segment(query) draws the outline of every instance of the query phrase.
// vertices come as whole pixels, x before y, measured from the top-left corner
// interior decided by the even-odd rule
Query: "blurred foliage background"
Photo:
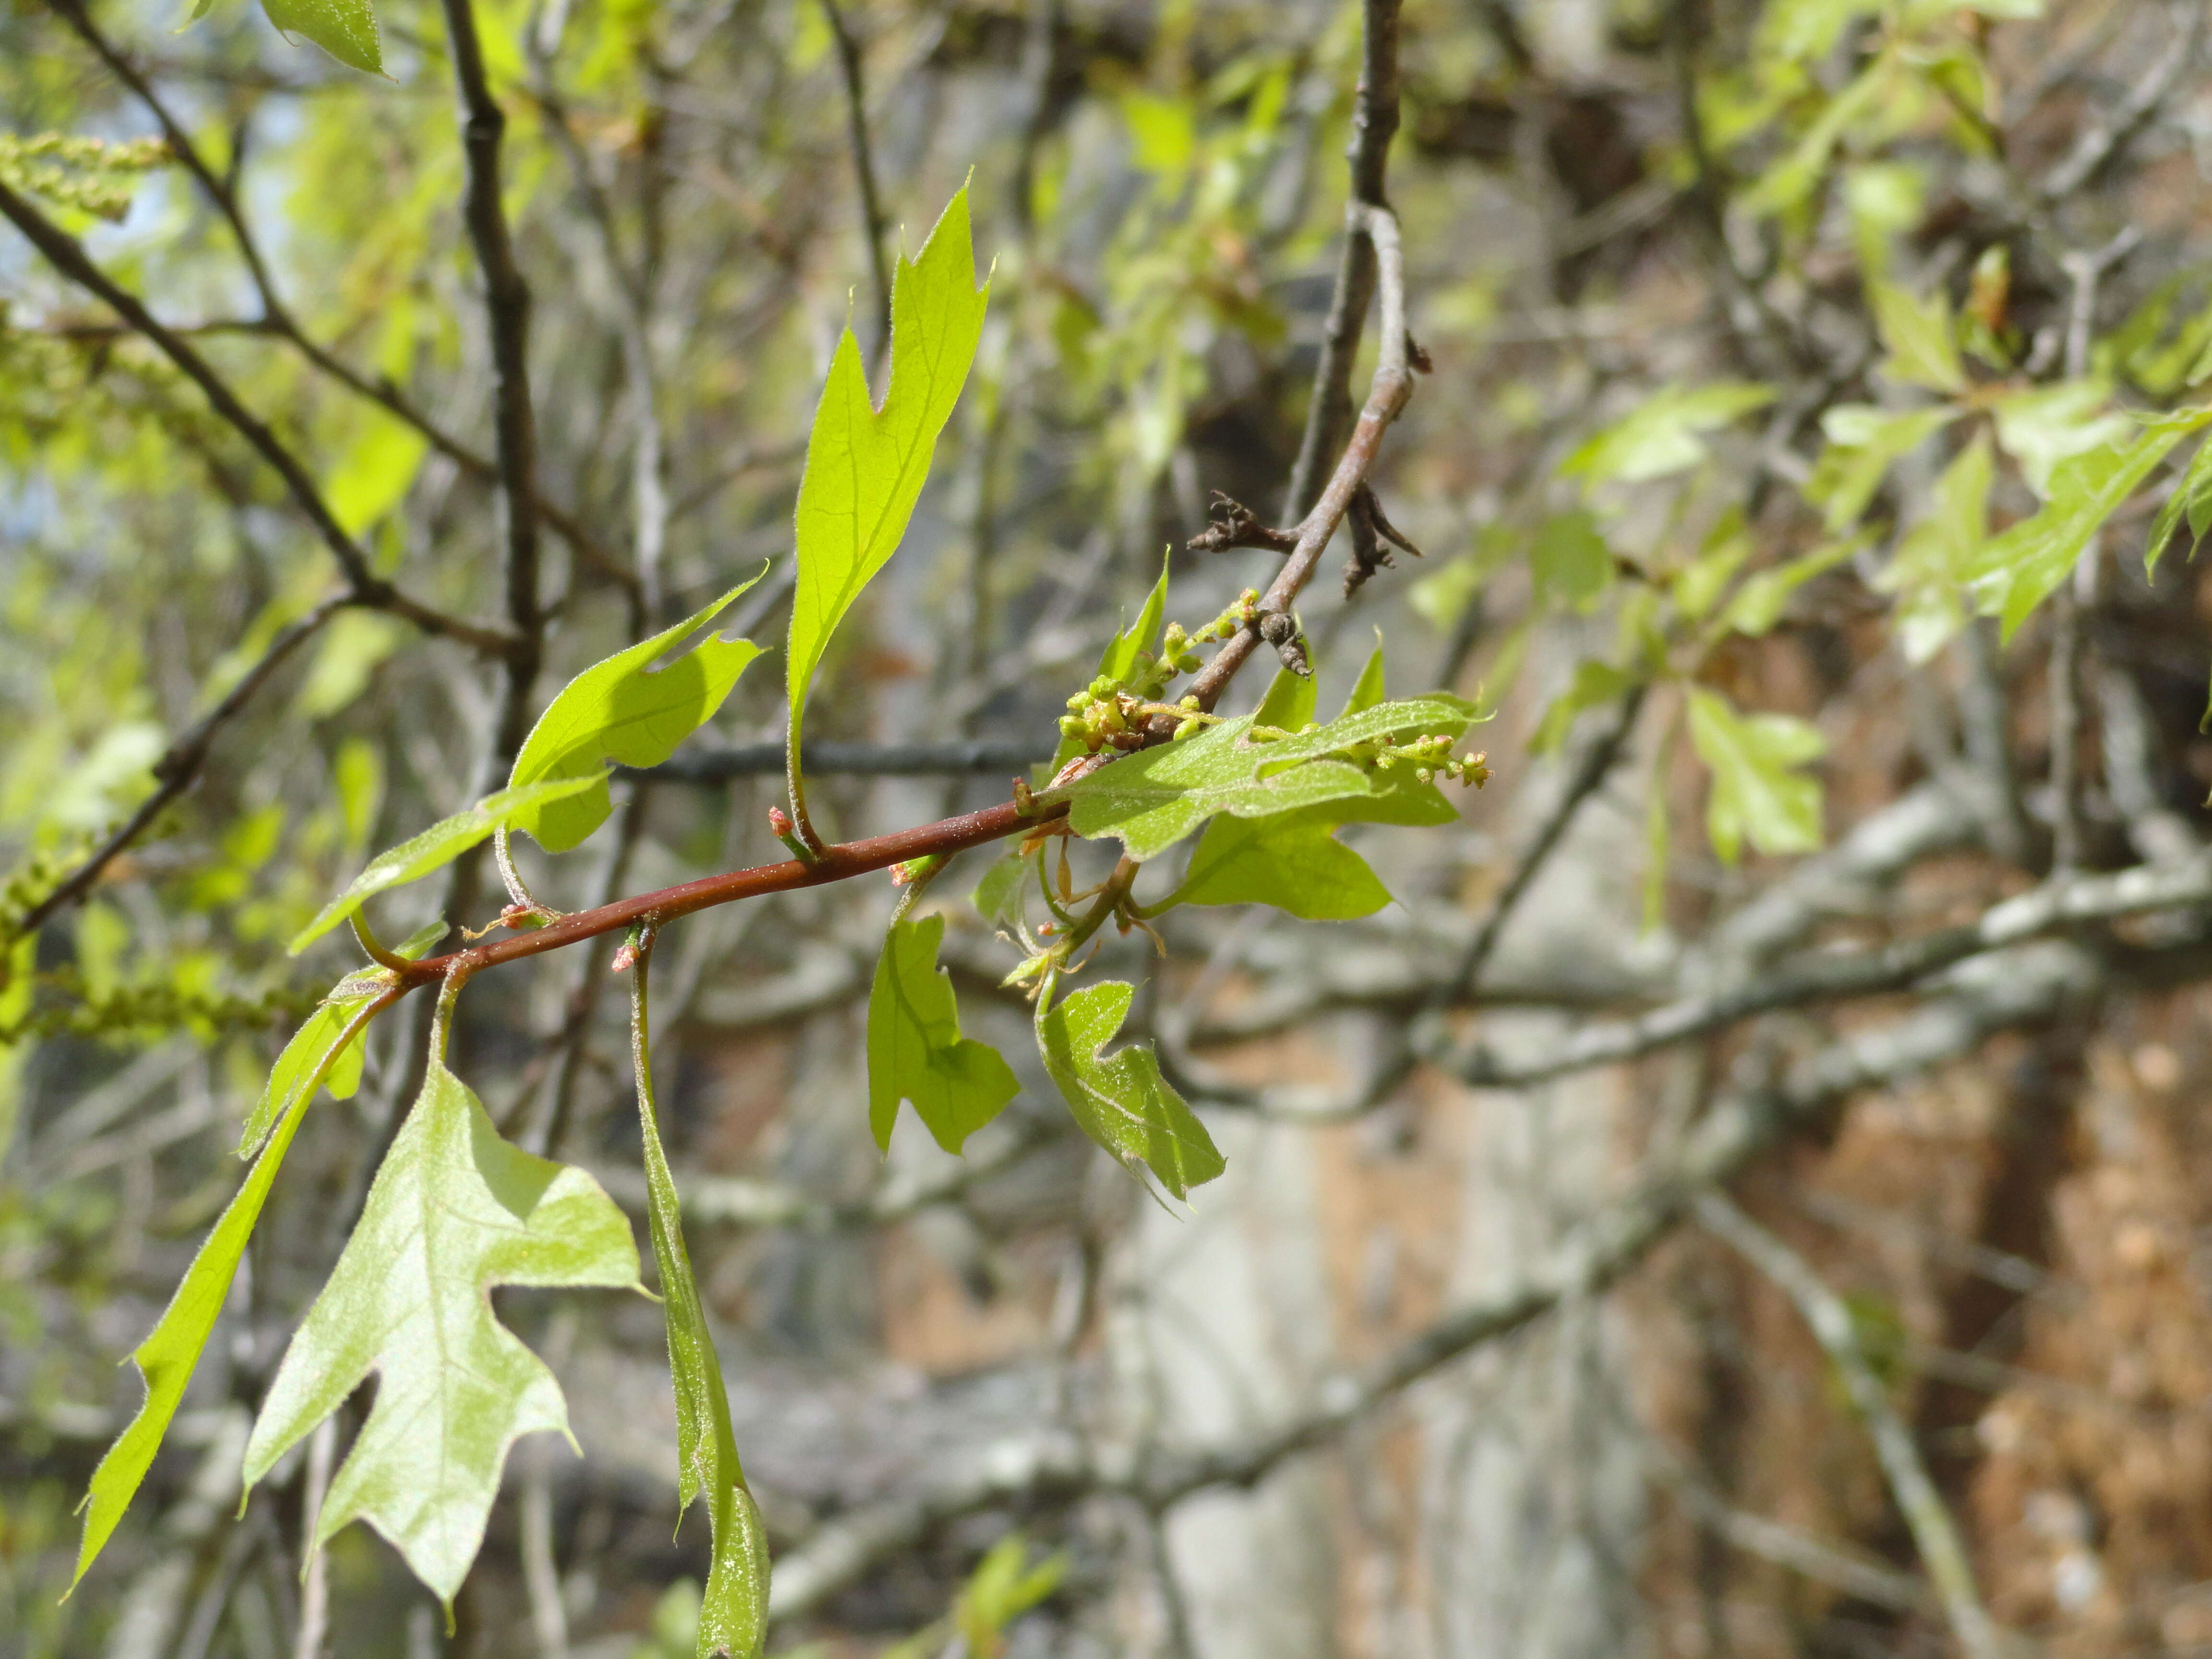
[[[1393,690],[1480,688],[1495,779],[1444,831],[1353,833],[1397,899],[1358,923],[1304,924],[1250,908],[1171,917],[1133,1028],[1216,1127],[1231,1172],[1170,1217],[1074,1132],[1024,1050],[1016,956],[946,884],[946,947],[969,1028],[1003,1041],[1025,1087],[962,1163],[907,1124],[879,1158],[866,1129],[861,1014],[888,883],[781,895],[684,923],[660,953],[662,1109],[740,1443],[785,1574],[771,1651],[1436,1656],[2212,1651],[2212,1147],[2196,1108],[2212,1066],[2201,797],[2209,595],[2189,561],[2212,478],[2189,465],[2212,360],[2212,84],[2194,0],[1407,0],[1389,191],[1404,226],[1409,328],[1431,361],[1376,475],[1390,516],[1425,552],[1304,615],[1326,705],[1348,692],[1379,632]],[[1006,798],[1007,778],[1050,755],[1066,697],[1170,550],[1171,615],[1210,618],[1278,556],[1190,552],[1217,493],[1292,522],[1285,506],[1330,313],[1364,13],[1358,5],[1234,0],[479,0],[530,292],[545,594],[544,694],[580,667],[687,613],[764,561],[742,625],[779,637],[804,434],[839,328],[876,347],[886,270],[965,178],[980,260],[996,261],[983,349],[903,549],[824,671],[810,737],[848,745],[815,811],[840,836],[879,833]],[[305,1126],[170,1442],[95,1575],[64,1602],[86,1479],[137,1398],[130,1352],[234,1187],[235,1130],[296,1018],[349,963],[327,941],[304,967],[283,944],[376,850],[454,810],[501,775],[501,673],[403,615],[325,604],[330,551],[256,452],[165,355],[13,233],[0,234],[0,1651],[243,1659],[294,1654],[301,1626],[301,1455],[238,1510],[239,1454],[283,1343],[340,1243],[403,1099],[407,1033],[380,1030],[361,1091]],[[186,27],[183,7],[15,0],[0,14],[0,179],[78,240],[295,453],[375,574],[437,611],[495,615],[503,572],[482,278],[464,228],[457,106],[438,8],[378,9],[385,75],[348,69],[228,2]],[[526,1443],[454,1630],[366,1528],[331,1547],[322,1651],[661,1656],[690,1651],[705,1529],[672,1538],[674,1420],[654,1312],[615,1297],[501,1292],[501,1311],[562,1376],[582,1452]],[[483,976],[462,1007],[456,1066],[525,1145],[585,1164],[641,1216],[622,995],[607,994],[611,940]],[[670,768],[618,783],[617,822],[580,859],[530,867],[556,903],[580,905],[781,855],[774,673],[742,684]],[[1719,1172],[1829,1300],[1735,1246],[1741,1212],[1604,1257],[1639,1171],[1664,1173],[1734,1103],[1780,1100],[1763,1149]],[[2006,899],[2132,867],[2176,884],[2038,937],[1990,936],[1936,976],[1850,967],[1945,928],[1984,928]],[[1147,1504],[1069,1462],[1071,1443],[1136,1465],[1316,1425],[1235,1483]],[[75,903],[45,902],[155,789],[157,764],[246,684],[179,792]],[[390,902],[388,938],[444,912],[472,927],[495,912],[475,868]],[[1869,1378],[1925,1489],[1895,1474],[1851,1385]],[[1534,1285],[1541,1306],[1475,1331],[1454,1310]],[[1329,1381],[1374,1364],[1365,1410],[1346,1421]]]

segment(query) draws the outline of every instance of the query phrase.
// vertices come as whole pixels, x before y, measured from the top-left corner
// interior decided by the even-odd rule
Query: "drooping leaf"
[[[1006,1061],[988,1044],[961,1036],[957,1002],[948,975],[936,965],[945,924],[941,915],[897,921],[889,928],[874,975],[868,1010],[867,1048],[871,1125],[879,1147],[887,1152],[900,1102],[907,1099],[943,1150],[958,1154],[967,1137],[994,1118],[1018,1091],[1018,1082]]]
[[[321,1085],[342,1047],[349,1048],[358,1080],[358,1040],[340,1045],[340,1033],[322,1048],[317,1068],[298,1072],[289,1093],[292,1107],[276,1118],[257,1160],[196,1254],[161,1318],[132,1356],[146,1383],[146,1396],[137,1413],[103,1456],[92,1476],[85,1501],[86,1522],[72,1585],[81,1580],[118,1524],[159,1449],[214,1325],[226,1304],[233,1278],[271,1185],[317,1087]]]
[[[1891,379],[1944,392],[1962,392],[1968,384],[1954,331],[1948,301],[1939,288],[1920,300],[1896,284],[1877,279],[1869,284],[1877,330],[1887,354],[1881,367]]]
[[[315,1547],[354,1519],[365,1519],[398,1547],[418,1577],[449,1605],[478,1549],[509,1445],[524,1432],[567,1430],[565,1403],[554,1375],[495,1317],[488,1293],[495,1285],[637,1287],[639,1263],[629,1222],[589,1174],[530,1155],[502,1140],[475,1095],[434,1056],[421,1093],[374,1179],[362,1219],[288,1349],[248,1440],[244,1477],[250,1486],[373,1374],[379,1382],[370,1414],[330,1486],[314,1528]]]
[[[1999,446],[2020,465],[2022,475],[2040,498],[2050,498],[2053,474],[2060,464],[2072,457],[2124,441],[2135,434],[2134,423],[2111,406],[2111,388],[2101,381],[2078,379],[2007,396],[1993,403],[1992,412]]]
[[[1226,1165],[1204,1127],[1161,1075],[1157,1057],[1150,1045],[1128,1045],[1108,1059],[1100,1051],[1120,1031],[1135,991],[1127,981],[1109,981],[1085,988],[1048,1007],[1041,999],[1036,1026],[1041,1056],[1079,1124],[1091,1139],[1125,1163],[1143,1162],[1176,1197],[1218,1176]]]
[[[899,258],[893,288],[890,383],[880,410],[872,402],[860,346],[848,326],[839,340],[810,438],[795,516],[798,574],[789,633],[787,683],[794,744],[809,685],[833,631],[862,589],[896,549],[926,479],[938,437],[961,392],[979,343],[988,288],[975,282],[965,187],[952,198],[915,259]]]
[[[380,33],[369,0],[262,0],[263,9],[272,25],[288,35],[296,33],[319,46],[343,63],[370,74],[382,74]]]
[[[1677,473],[1699,463],[1707,453],[1702,436],[1773,400],[1773,388],[1749,382],[1716,382],[1700,386],[1668,386],[1656,392],[1629,415],[1588,440],[1560,465],[1562,474],[1582,477],[1591,486],[1611,481],[1639,482]]]
[[[412,882],[455,859],[526,811],[604,786],[604,775],[597,771],[584,776],[557,777],[493,793],[468,810],[447,818],[373,859],[354,882],[331,902],[289,943],[293,955],[352,915],[369,898],[382,891]]]
[[[633,768],[657,765],[718,710],[744,670],[762,652],[749,641],[707,637],[696,649],[656,670],[652,665],[662,654],[704,626],[761,578],[757,574],[672,628],[602,660],[573,678],[549,703],[519,752],[508,781],[511,788],[557,778],[592,777],[595,783],[580,792],[510,812],[509,823],[552,852],[568,851],[596,830],[611,811],[611,799],[600,769],[609,759]]]
[[[1800,769],[1825,752],[1825,741],[1815,727],[1795,717],[1770,714],[1743,716],[1719,695],[1694,685],[1690,690],[1689,724],[1694,749],[1713,775],[1708,807],[1708,828],[1715,849],[1725,863],[1735,863],[1746,837],[1764,854],[1814,851],[1822,842],[1822,792],[1820,781]]]
[[[697,1659],[724,1653],[731,1659],[752,1659],[761,1650],[766,1629],[769,1569],[765,1528],[744,1475],[735,1442],[726,1390],[684,1242],[678,1196],[658,1133],[653,1091],[641,1028],[635,1050],[639,1059],[638,1092],[651,1238],[663,1303],[678,1421],[679,1508],[687,1508],[702,1492],[707,1495],[711,1538],[710,1567],[705,1592],[697,1607],[694,1644]],[[638,986],[637,1017],[643,1024],[642,980]]]
[[[252,1157],[274,1126],[297,1104],[304,1104],[315,1085],[325,1086],[334,1099],[349,1099],[357,1090],[362,1070],[362,1048],[348,1031],[354,1016],[375,998],[376,988],[364,988],[359,995],[342,998],[335,992],[311,1013],[276,1059],[258,1102],[243,1127],[237,1152],[240,1159]]]
[[[2130,443],[2104,447],[2073,457],[2053,471],[2046,505],[1983,547],[1966,568],[1980,611],[2001,617],[2006,639],[2069,575],[2093,538],[2183,435],[2212,421],[2212,409],[2187,409],[2152,419]]]
[[[2207,534],[2212,532],[2212,441],[2207,441],[2199,449],[2155,520],[2144,550],[2146,578],[2154,576],[2160,558],[2185,516],[2191,533],[2188,557],[2192,559]]]
[[[1995,475],[1993,448],[1988,433],[1978,433],[1938,477],[1929,512],[1903,537],[1887,566],[1874,578],[1876,589],[1898,595],[1891,627],[1901,653],[1910,663],[1926,663],[1959,631],[1966,617],[1961,599],[1968,564],[1986,541],[1986,501]]]
[[[1334,837],[1341,820],[1328,805],[1261,819],[1221,816],[1210,822],[1198,843],[1184,881],[1175,892],[1176,902],[1202,905],[1261,903],[1309,921],[1346,920],[1368,915],[1389,904],[1392,896],[1361,855]]]
[[[1826,527],[1834,532],[1854,522],[1863,513],[1892,465],[1961,413],[1947,406],[1899,411],[1859,404],[1831,408],[1820,422],[1827,442],[1803,490],[1808,501],[1822,509]]]
[[[986,870],[971,892],[971,902],[984,920],[1001,927],[1013,925],[1022,915],[1022,897],[1027,884],[1035,879],[1034,854],[1024,855],[1017,846],[992,863]]]

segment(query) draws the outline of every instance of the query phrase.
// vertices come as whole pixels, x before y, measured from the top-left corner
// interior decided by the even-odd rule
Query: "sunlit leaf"
[[[384,890],[411,882],[453,860],[526,811],[597,787],[604,790],[604,775],[596,771],[586,776],[560,777],[493,793],[465,811],[453,816],[374,858],[349,887],[332,901],[291,941],[289,949],[294,955],[353,915],[368,899]]]
[[[362,1049],[358,1040],[347,1040],[340,1049],[354,1016],[378,994],[375,988],[366,988],[359,995],[341,1000],[337,994],[318,1006],[278,1055],[258,1102],[243,1127],[237,1152],[241,1158],[252,1157],[273,1127],[297,1104],[303,1104],[319,1083],[336,1099],[349,1099],[357,1090],[362,1069]]]
[[[629,1221],[588,1174],[527,1154],[501,1139],[476,1096],[434,1056],[420,1095],[374,1179],[362,1219],[280,1364],[247,1444],[244,1478],[250,1486],[373,1375],[378,1382],[369,1416],[331,1483],[313,1528],[316,1548],[353,1519],[365,1519],[398,1547],[418,1577],[449,1605],[478,1549],[509,1445],[524,1432],[567,1430],[565,1403],[554,1375],[496,1320],[488,1294],[495,1285],[637,1287],[639,1264]]]
[[[2209,532],[2212,533],[2212,441],[2202,445],[2155,520],[2145,548],[2146,577],[2154,576],[2159,560],[2178,526],[2185,517],[2191,535],[2188,556],[2191,560]]]
[[[1832,407],[1820,422],[1827,442],[1803,490],[1807,501],[1821,509],[1827,529],[1837,532],[1855,521],[1864,511],[1892,465],[1961,413],[1946,406],[1899,411],[1859,404]]]
[[[915,259],[899,258],[894,286],[890,383],[880,410],[872,404],[858,342],[849,327],[841,336],[812,428],[796,510],[798,574],[789,635],[788,691],[794,742],[810,683],[833,632],[858,595],[898,546],[927,474],[937,439],[959,395],[979,343],[988,287],[976,285],[965,187],[951,200]]]
[[[1825,741],[1815,727],[1795,717],[1770,714],[1741,715],[1723,698],[1703,687],[1690,688],[1689,723],[1694,749],[1713,775],[1708,807],[1708,826],[1714,848],[1725,863],[1735,863],[1745,839],[1764,854],[1815,851],[1822,842],[1822,792],[1820,781],[1800,769],[1825,752]]]
[[[369,0],[262,0],[263,8],[270,22],[288,35],[295,33],[319,46],[343,63],[371,74],[382,74],[380,32]]]
[[[1184,881],[1175,891],[1176,902],[1201,905],[1265,903],[1307,921],[1346,920],[1370,915],[1390,902],[1391,896],[1364,858],[1334,837],[1341,820],[1328,805],[1257,820],[1224,816],[1212,819],[1198,842]]]
[[[959,1153],[967,1137],[994,1118],[1018,1091],[1018,1083],[1007,1062],[990,1045],[961,1035],[956,998],[949,977],[936,963],[945,924],[941,915],[929,915],[917,921],[898,921],[889,928],[874,975],[869,1005],[866,1042],[871,1126],[879,1147],[887,1151],[900,1103],[908,1101],[939,1145],[949,1152]]]
[[[1178,1197],[1220,1175],[1225,1164],[1203,1125],[1162,1076],[1151,1045],[1128,1045],[1109,1058],[1100,1052],[1121,1028],[1135,991],[1127,981],[1109,981],[1082,989],[1048,1008],[1041,1002],[1036,1026],[1041,1056],[1079,1124],[1093,1140],[1123,1161],[1146,1164],[1168,1190]]]
[[[2020,466],[2021,473],[2039,497],[2049,498],[2054,471],[2065,459],[2125,441],[2135,433],[2134,423],[2111,407],[2111,388],[2100,382],[2083,379],[2007,396],[1994,402],[1992,408],[1998,444]]]
[[[1127,682],[1134,673],[1139,654],[1157,649],[1162,635],[1169,577],[1168,561],[1164,557],[1161,573],[1133,624],[1110,635],[1102,653],[1097,675],[1116,683]],[[1080,738],[1063,735],[1046,776],[1054,775],[1085,748]]]
[[[609,759],[633,768],[658,765],[716,712],[761,648],[747,641],[708,636],[692,651],[656,669],[652,665],[667,651],[708,623],[761,578],[757,574],[668,629],[602,660],[576,676],[550,702],[518,754],[508,781],[511,788],[558,778],[591,778],[586,788],[511,811],[507,821],[554,853],[573,848],[595,830],[611,811],[611,800],[601,769]]]
[[[1939,289],[1921,300],[1896,284],[1876,279],[1868,285],[1880,338],[1888,355],[1881,366],[1891,379],[1947,392],[1964,392],[1968,384],[1954,335],[1948,301]]]

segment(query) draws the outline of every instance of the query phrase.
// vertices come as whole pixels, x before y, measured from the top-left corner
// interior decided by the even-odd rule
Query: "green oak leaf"
[[[2022,476],[2040,499],[2050,498],[2053,473],[2064,460],[2110,445],[2123,443],[2134,434],[2134,422],[2112,406],[2112,386],[2099,380],[2078,379],[2003,396],[1992,402],[1991,411],[1998,445],[2019,466]]]
[[[1899,596],[1892,615],[1893,630],[1901,653],[1914,665],[1929,662],[1964,624],[1964,569],[1986,541],[1986,502],[1995,476],[1994,450],[1988,433],[1978,433],[1938,477],[1929,511],[1899,541],[1889,562],[1873,579],[1875,588]]]
[[[941,915],[915,921],[897,921],[889,928],[877,967],[869,1003],[866,1042],[871,1123],[878,1146],[887,1152],[900,1102],[908,1100],[938,1144],[948,1152],[959,1153],[967,1137],[996,1116],[1018,1091],[1018,1082],[1006,1061],[988,1044],[961,1036],[957,1002],[948,975],[936,964],[945,923]]]
[[[1025,854],[1017,847],[994,861],[977,882],[971,894],[971,902],[982,919],[1001,928],[1019,923],[1024,913],[1023,901],[1026,885],[1036,878],[1035,854]]]
[[[1769,854],[1808,852],[1819,848],[1822,840],[1822,790],[1820,781],[1800,769],[1825,751],[1825,739],[1811,724],[1791,716],[1767,714],[1743,716],[1719,695],[1695,685],[1690,688],[1689,724],[1694,749],[1713,775],[1708,808],[1709,834],[1722,860],[1734,865],[1747,836],[1759,851]]]
[[[1294,733],[1316,720],[1318,689],[1315,677],[1297,675],[1287,669],[1279,669],[1253,716],[1254,724]]]
[[[766,1627],[769,1568],[765,1529],[743,1474],[731,1420],[727,1394],[684,1239],[678,1197],[658,1133],[649,1073],[641,1070],[638,1091],[651,1237],[663,1302],[678,1420],[679,1509],[685,1509],[703,1492],[707,1496],[712,1544],[708,1578],[699,1611],[696,1652],[700,1659],[723,1653],[733,1659],[750,1659],[761,1650]]]
[[[585,776],[564,776],[495,792],[468,810],[452,816],[372,860],[353,883],[329,903],[290,943],[289,950],[294,955],[355,914],[374,895],[411,882],[454,860],[522,814],[553,802],[604,786],[604,775],[596,771]]]
[[[795,752],[806,693],[833,632],[860,591],[896,550],[929,471],[937,440],[959,396],[978,346],[989,288],[975,283],[966,187],[951,201],[915,259],[899,257],[893,288],[890,381],[880,410],[872,403],[860,347],[849,326],[841,335],[811,429],[796,510],[797,583],[793,599],[787,666],[791,744]]]
[[[244,1476],[249,1487],[374,1373],[379,1382],[370,1414],[330,1486],[314,1527],[316,1548],[353,1519],[365,1519],[398,1547],[416,1575],[449,1606],[478,1549],[509,1445],[524,1432],[567,1430],[565,1403],[553,1373],[495,1319],[488,1292],[497,1285],[639,1288],[637,1249],[627,1218],[587,1173],[530,1155],[502,1140],[476,1096],[434,1055],[422,1090],[374,1179],[362,1219],[285,1354],[248,1441]]]
[[[1370,915],[1389,904],[1392,896],[1360,854],[1334,838],[1341,819],[1330,804],[1266,818],[1217,817],[1208,824],[1194,851],[1184,881],[1173,895],[1174,902],[1202,905],[1265,903],[1308,921],[1349,920]]]
[[[763,651],[750,641],[709,636],[691,652],[657,669],[652,665],[665,653],[711,621],[761,578],[757,574],[668,629],[603,659],[576,676],[550,702],[518,753],[508,782],[512,788],[557,778],[592,777],[596,781],[581,792],[514,811],[508,817],[512,828],[528,833],[550,852],[568,851],[594,832],[611,813],[612,802],[600,767],[608,760],[638,768],[658,765],[719,709],[743,672]]]
[[[2183,436],[2212,421],[2212,408],[2195,408],[2154,417],[2128,444],[2104,446],[2058,463],[2050,477],[2048,498],[2040,511],[2014,525],[1981,549],[1965,569],[1982,613],[2000,616],[2006,639],[2071,574],[2093,538]]]
[[[1151,1045],[1131,1045],[1107,1059],[1100,1052],[1120,1030],[1133,1000],[1134,988],[1126,981],[1109,981],[1085,988],[1048,1007],[1042,999],[1035,1024],[1041,1056],[1079,1124],[1093,1140],[1125,1163],[1141,1160],[1176,1198],[1222,1174],[1225,1164],[1201,1122],[1162,1076]]]
[[[2155,520],[2145,549],[2146,578],[2154,575],[2157,563],[2179,522],[2185,517],[2191,532],[2189,556],[2192,559],[2208,532],[2212,532],[2212,440],[2201,446],[2184,476]]]
[[[1346,714],[1356,714],[1380,705],[1387,700],[1386,667],[1383,651],[1377,629],[1377,644],[1348,697],[1342,713]]]
[[[1890,379],[1945,392],[1963,392],[1969,384],[1959,353],[1948,299],[1939,288],[1922,301],[1897,285],[1877,279],[1868,284],[1878,333],[1887,355],[1880,367]]]
[[[132,1355],[146,1382],[146,1397],[137,1414],[103,1456],[89,1483],[85,1504],[87,1518],[72,1584],[82,1578],[119,1522],[152,1462],[228,1296],[235,1270],[305,1109],[341,1053],[351,1053],[357,1081],[359,1042],[343,1028],[321,1046],[318,1059],[291,1073],[288,1108],[276,1116],[255,1164],[199,1249],[161,1318]],[[356,1030],[367,1021],[365,1002],[352,1013]],[[277,1063],[280,1070],[299,1044],[297,1038]]]
[[[1220,812],[1254,818],[1357,798],[1413,799],[1419,787],[1407,767],[1385,769],[1341,757],[1358,745],[1437,734],[1456,739],[1476,718],[1474,705],[1446,694],[1360,708],[1323,726],[1267,741],[1250,740],[1254,716],[1220,722],[1187,741],[1144,749],[1064,786],[1050,797],[1070,801],[1069,823],[1079,836],[1121,838],[1129,856],[1139,861],[1152,858]],[[1393,821],[1430,822],[1431,817],[1395,818],[1400,805],[1381,813]],[[1340,821],[1367,815],[1346,805]]]
[[[343,63],[373,75],[383,73],[380,33],[369,0],[262,0],[263,9],[270,21],[287,36],[296,33],[319,46]]]

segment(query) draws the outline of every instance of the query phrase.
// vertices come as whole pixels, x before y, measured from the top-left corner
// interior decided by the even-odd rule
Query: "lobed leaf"
[[[371,1413],[330,1486],[314,1527],[316,1548],[353,1519],[365,1519],[398,1547],[418,1577],[450,1605],[479,1547],[509,1445],[525,1431],[567,1430],[565,1403],[554,1375],[495,1317],[488,1293],[494,1285],[640,1287],[636,1249],[627,1218],[587,1173],[530,1155],[502,1140],[477,1097],[434,1055],[422,1090],[378,1172],[360,1223],[287,1351],[248,1441],[244,1476],[249,1487],[373,1374],[378,1384]]]
[[[872,403],[858,343],[848,326],[840,337],[810,437],[795,516],[798,574],[789,635],[787,671],[792,739],[794,748],[808,688],[833,632],[864,586],[890,557],[903,535],[930,466],[935,443],[962,390],[979,343],[989,285],[975,283],[965,186],[951,201],[915,259],[899,258],[893,286],[890,381],[880,410]]]
[[[1708,807],[1708,830],[1716,851],[1725,863],[1735,863],[1745,839],[1767,854],[1817,850],[1822,841],[1822,792],[1820,781],[1798,769],[1825,752],[1825,738],[1807,721],[1780,714],[1741,715],[1721,696],[1694,685],[1690,690],[1689,722],[1693,747],[1713,775]]]
[[[604,775],[595,772],[585,776],[557,777],[493,793],[466,811],[447,818],[372,860],[351,884],[329,903],[291,942],[289,949],[293,955],[354,915],[368,899],[382,891],[410,883],[448,863],[524,813],[604,785]]]
[[[596,830],[611,811],[611,799],[600,769],[606,760],[633,767],[657,766],[718,710],[743,672],[763,650],[748,641],[708,636],[695,650],[657,669],[653,665],[663,653],[708,623],[761,579],[763,570],[668,629],[603,659],[576,676],[550,702],[518,753],[508,782],[511,788],[561,778],[592,778],[584,790],[516,810],[507,816],[511,826],[531,835],[549,852],[569,851]]]
[[[1969,386],[1955,338],[1948,301],[1939,288],[1922,301],[1895,284],[1877,279],[1868,285],[1877,331],[1887,355],[1880,367],[1893,380],[1949,393],[1963,392]]]
[[[146,1384],[146,1396],[136,1415],[105,1454],[90,1480],[85,1501],[86,1520],[72,1585],[82,1579],[124,1516],[155,1456],[228,1297],[232,1280],[265,1199],[317,1086],[325,1081],[339,1052],[350,1052],[357,1084],[360,1048],[343,1029],[320,1046],[318,1059],[290,1073],[289,1103],[276,1117],[254,1164],[200,1247],[161,1316],[132,1356]],[[277,1062],[280,1072],[300,1042],[297,1037]],[[365,1005],[351,1017],[364,1024]]]
[[[941,915],[915,921],[896,921],[888,930],[876,969],[869,1002],[866,1045],[871,1124],[878,1146],[887,1152],[901,1100],[908,1100],[938,1144],[948,1152],[959,1153],[967,1137],[994,1118],[1018,1091],[1018,1079],[1004,1059],[988,1044],[961,1036],[956,998],[948,975],[936,964],[945,923]]]
[[[1349,920],[1370,915],[1390,902],[1391,895],[1359,854],[1334,839],[1334,832],[1343,820],[1329,805],[1259,819],[1218,817],[1206,826],[1173,902],[1204,905],[1262,903],[1308,921]]]
[[[1080,990],[1053,1006],[1040,1000],[1036,1028],[1041,1056],[1079,1124],[1092,1139],[1125,1163],[1143,1162],[1176,1198],[1221,1174],[1226,1165],[1202,1124],[1162,1076],[1151,1045],[1131,1045],[1107,1059],[1101,1052],[1125,1020],[1135,988],[1126,981],[1109,981]]]

